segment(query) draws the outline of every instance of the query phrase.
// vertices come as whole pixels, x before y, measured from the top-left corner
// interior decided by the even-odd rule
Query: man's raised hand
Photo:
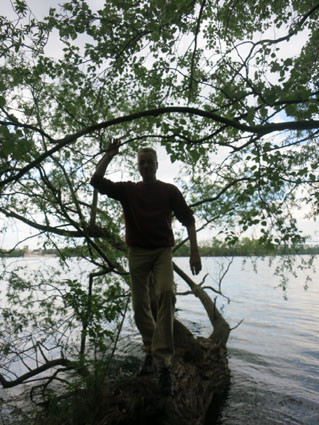
[[[110,139],[110,141],[107,149],[106,152],[107,155],[112,158],[119,152],[119,148],[121,144],[121,143],[120,139],[117,139],[113,138],[115,139]]]

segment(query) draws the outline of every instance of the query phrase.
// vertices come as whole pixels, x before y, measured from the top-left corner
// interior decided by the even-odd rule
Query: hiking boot
[[[147,354],[144,359],[144,361],[140,370],[138,374],[139,375],[141,376],[150,374],[154,372],[154,365],[152,356],[149,354]]]
[[[172,391],[172,381],[170,372],[169,368],[160,368],[158,372],[158,385],[159,391],[162,395],[167,396],[171,395]]]

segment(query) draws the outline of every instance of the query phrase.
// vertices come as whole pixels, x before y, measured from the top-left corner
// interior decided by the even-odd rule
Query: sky
[[[178,183],[179,167],[178,162],[172,164],[165,152],[164,148],[159,148],[158,153],[159,160],[158,179],[171,183]],[[19,240],[27,238],[31,236],[33,231],[25,225],[14,223],[10,231],[5,234],[0,234],[0,248],[8,249],[15,245]],[[305,219],[304,216],[307,205],[304,210],[294,212],[299,224],[305,235],[310,235],[310,240],[319,242],[319,223],[312,220]],[[39,19],[48,14],[50,7],[57,7],[63,1],[59,0],[28,0],[28,4],[34,16]],[[11,0],[1,0],[1,14],[10,18],[15,17],[12,8]],[[57,32],[52,37],[48,46],[49,54],[59,56],[59,40]],[[89,5],[95,10],[99,8],[105,2],[101,0],[88,0]],[[22,244],[29,245],[32,249],[36,248],[36,240],[29,239]],[[290,48],[298,49],[297,45],[288,47],[282,55],[290,55]],[[207,233],[201,233],[198,239],[207,239],[211,235]],[[116,180],[119,176],[115,174],[114,179]],[[282,117],[283,121],[286,118]]]

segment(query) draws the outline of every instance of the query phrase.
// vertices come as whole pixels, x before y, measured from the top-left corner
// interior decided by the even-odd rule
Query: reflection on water
[[[314,273],[308,291],[304,291],[306,272],[290,279],[285,300],[281,289],[277,287],[280,282],[273,274],[274,266],[269,267],[266,261],[257,260],[257,274],[248,262],[243,269],[243,260],[236,257],[223,282],[222,288],[225,295],[231,299],[229,304],[226,298],[218,297],[217,304],[232,328],[236,328],[231,333],[228,344],[231,375],[231,383],[217,420],[211,414],[206,425],[278,425],[319,425],[319,419],[319,324],[319,277]],[[177,315],[192,331],[196,335],[208,336],[212,330],[204,309],[195,296],[178,297],[177,306]],[[140,342],[140,337],[132,323],[127,321],[122,337],[122,354],[140,357],[142,353]],[[203,258],[203,272],[195,280],[199,282],[209,273],[204,285],[216,285],[222,259]],[[185,283],[176,277],[177,291],[182,292],[188,289]],[[188,270],[188,259],[176,258],[178,265]],[[45,262],[54,263],[55,259],[46,259]],[[314,262],[319,266],[319,256]],[[209,292],[213,298],[216,293]]]

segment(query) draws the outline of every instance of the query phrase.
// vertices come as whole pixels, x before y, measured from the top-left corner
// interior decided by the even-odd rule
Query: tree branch
[[[0,207],[0,212],[4,214],[5,216],[10,218],[14,218],[26,224],[31,227],[36,229],[42,232],[46,232],[62,236],[73,238],[83,238],[84,236],[83,231],[77,230],[67,230],[59,227],[73,226],[71,223],[67,224],[67,223],[60,226],[53,227],[48,225],[41,224],[35,221],[30,220],[23,216],[11,211],[5,209]],[[125,246],[121,239],[115,240],[114,235],[105,228],[100,227],[97,225],[86,225],[83,229],[87,236],[95,238],[96,237],[101,237],[106,239],[111,242],[114,247],[123,251]]]
[[[207,313],[209,319],[214,329],[212,334],[210,337],[217,345],[221,346],[225,346],[229,335],[230,329],[228,324],[218,310],[215,304],[205,291],[198,285],[181,269],[173,262],[173,267],[175,272],[188,284],[192,291],[195,296],[199,298]]]
[[[194,48],[191,61],[190,81],[189,84],[189,102],[191,97],[192,91],[193,79],[194,71],[195,59],[197,48],[197,41],[200,28],[200,24],[202,15],[206,2],[206,0],[203,0],[201,6],[199,14],[197,21],[195,33]]]
[[[264,125],[250,126],[240,123],[237,118],[231,119],[226,118],[214,113],[197,108],[173,106],[171,107],[166,107],[137,112],[132,114],[116,118],[87,127],[78,132],[66,136],[62,139],[56,140],[56,145],[49,150],[39,155],[35,160],[31,162],[14,175],[8,177],[0,182],[0,188],[11,182],[16,181],[29,171],[38,165],[46,159],[66,146],[73,143],[78,139],[95,131],[117,125],[122,123],[152,116],[155,117],[166,114],[175,113],[179,113],[188,114],[210,119],[215,122],[221,123],[238,130],[250,133],[254,133],[260,136],[268,134],[276,131],[291,130],[303,130],[319,128],[319,120],[295,121],[291,122],[266,124]]]
[[[0,373],[0,384],[5,388],[11,388],[21,384],[25,382],[29,379],[37,375],[57,366],[61,366],[70,367],[76,369],[79,367],[75,362],[62,358],[49,361],[42,365],[20,376],[14,380],[10,381],[4,378],[4,376]]]
[[[43,137],[47,139],[52,143],[56,142],[55,141],[50,135],[38,127],[37,127],[33,125],[21,123],[19,121],[15,120],[12,119],[12,117],[11,117],[11,121],[0,121],[0,125],[8,127],[11,126],[18,128],[22,128],[32,130],[37,133],[38,133]],[[1,109],[3,110],[3,108],[0,108]]]
[[[240,182],[245,181],[249,181],[253,179],[248,177],[244,177],[235,180],[229,183],[225,186],[224,186],[222,190],[214,196],[210,198],[206,198],[200,201],[194,203],[190,205],[191,208],[194,207],[201,205],[208,202],[212,202],[217,200],[231,187],[235,185]]]

